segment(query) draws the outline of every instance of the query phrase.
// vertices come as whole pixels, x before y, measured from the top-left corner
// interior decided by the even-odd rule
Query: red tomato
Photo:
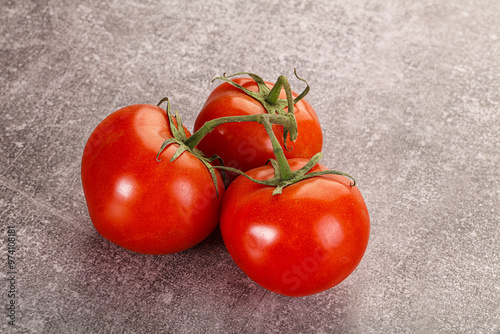
[[[226,166],[245,171],[264,165],[269,159],[274,158],[273,149],[269,137],[261,124],[255,123],[229,123],[218,126],[201,141],[197,147],[208,156],[217,155],[222,158]],[[226,82],[219,86],[211,93],[196,120],[194,130],[196,131],[206,122],[220,117],[231,116],[262,114],[267,112],[262,104],[239,89]],[[302,99],[294,105],[294,111],[297,123],[298,136],[294,144],[288,140],[287,147],[293,150],[284,150],[287,158],[309,158],[322,150],[323,136],[318,117],[309,103]],[[259,87],[252,78],[239,77],[232,80],[249,90],[257,92]],[[274,125],[273,129],[278,139],[283,147],[283,127],[279,125]],[[283,88],[279,98],[287,99]],[[232,180],[238,174],[229,173]],[[267,86],[271,88],[274,84],[266,82]],[[297,93],[293,93],[293,98],[297,97]]]
[[[216,190],[208,169],[197,157],[186,151],[173,162],[169,161],[178,147],[177,143],[170,145],[160,155],[161,162],[156,161],[156,156],[164,140],[172,137],[167,116],[165,110],[155,106],[142,104],[125,107],[115,112],[102,121],[92,133],[84,149],[81,170],[82,183],[90,217],[96,229],[103,237],[120,246],[135,252],[147,254],[167,254],[182,251],[198,243],[207,237],[217,227],[221,198],[224,191],[222,178],[217,174],[219,196],[216,195]]]
[[[352,273],[362,259],[368,243],[370,226],[368,211],[364,201],[357,187],[350,185],[351,180],[343,176],[335,175],[324,175],[303,180],[284,188],[282,194],[272,196],[274,187],[256,184],[243,176],[238,177],[227,189],[222,204],[220,226],[223,239],[229,253],[238,266],[254,281],[268,290],[288,296],[303,296],[318,293],[337,285]],[[270,179],[274,174],[273,166],[267,165],[247,172],[248,175],[260,180]],[[306,165],[306,159],[290,159],[291,170],[296,170]],[[326,170],[324,166],[317,164],[310,172]]]

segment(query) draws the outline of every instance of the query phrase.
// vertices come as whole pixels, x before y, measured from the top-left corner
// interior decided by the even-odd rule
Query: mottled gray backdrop
[[[500,333],[500,83],[500,1],[383,0],[345,1],[316,0],[302,1],[244,1],[22,0],[16,1],[0,0],[0,198],[1,240],[0,331],[4,333],[457,333]],[[289,298],[271,293],[256,285],[237,268],[226,251],[218,230],[201,244],[185,252],[166,256],[144,256],[121,249],[100,237],[89,220],[80,180],[80,160],[85,141],[101,119],[124,105],[155,102],[169,95],[173,108],[181,112],[189,129],[210,91],[218,84],[210,81],[225,72],[253,71],[271,82],[283,73],[299,91],[304,85],[293,77],[293,68],[312,85],[307,99],[318,113],[325,135],[323,164],[355,175],[370,211],[372,226],[369,247],[360,265],[350,277],[330,291],[304,298]],[[9,324],[8,226],[14,226],[17,234],[15,254],[15,328]]]

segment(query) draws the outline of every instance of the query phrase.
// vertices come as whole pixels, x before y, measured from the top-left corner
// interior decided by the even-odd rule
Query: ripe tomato
[[[228,123],[217,127],[202,139],[197,147],[210,157],[215,154],[222,158],[226,166],[245,171],[264,165],[269,159],[274,158],[273,149],[270,139],[262,125],[257,123]],[[226,82],[214,89],[206,101],[195,122],[194,130],[196,131],[206,122],[218,118],[227,116],[250,115],[268,113],[262,104],[239,89]],[[322,132],[317,115],[307,100],[302,99],[294,105],[294,111],[297,123],[298,137],[294,143],[287,140],[287,147],[293,149],[284,151],[287,158],[309,158],[322,150],[323,138]],[[252,78],[239,77],[232,80],[250,91],[258,92],[258,85]],[[279,125],[274,125],[273,130],[283,147],[283,127]],[[283,88],[280,94],[280,99],[287,99]],[[229,173],[230,178],[234,179],[238,174]],[[265,82],[268,87],[272,87],[273,83]],[[297,97],[297,93],[293,93],[293,98]]]
[[[125,107],[115,112],[103,120],[92,133],[84,149],[81,170],[82,183],[90,217],[97,231],[105,238],[118,245],[135,252],[147,254],[167,254],[182,251],[198,243],[208,236],[217,227],[221,198],[224,191],[222,179],[217,171],[218,197],[210,173],[205,165],[195,156],[186,150],[173,162],[169,161],[178,147],[177,143],[170,145],[160,155],[161,162],[156,160],[156,156],[164,140],[173,137],[165,110],[155,106],[142,104]]]
[[[368,243],[370,226],[368,211],[364,201],[357,187],[351,186],[348,178],[337,175],[324,175],[303,180],[284,188],[282,194],[272,196],[274,187],[257,184],[240,175],[227,189],[222,203],[220,225],[222,236],[227,249],[236,264],[254,281],[268,290],[288,296],[303,296],[318,293],[337,285],[352,273],[362,259]],[[274,169],[269,165],[247,171],[248,175],[259,180],[267,180],[273,177]],[[308,160],[302,159],[290,159],[291,170],[297,170],[305,165]],[[324,166],[317,164],[310,172],[326,170]]]

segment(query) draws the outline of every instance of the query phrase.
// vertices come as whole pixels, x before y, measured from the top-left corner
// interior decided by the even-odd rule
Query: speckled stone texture
[[[0,198],[1,240],[0,333],[492,333],[500,333],[500,20],[500,1],[385,1],[355,1],[210,1],[121,1],[1,0],[0,5]],[[155,103],[169,95],[173,108],[180,111],[189,129],[210,91],[218,84],[210,81],[225,72],[253,71],[271,82],[283,73],[299,91],[304,85],[293,77],[293,68],[312,85],[307,99],[316,110],[324,129],[324,165],[355,175],[370,212],[372,225],[369,247],[360,265],[350,277],[331,290],[310,297],[290,298],[271,293],[256,285],[239,270],[226,251],[218,229],[197,247],[169,256],[146,256],[126,251],[104,240],[94,229],[87,212],[80,180],[80,159],[86,140],[99,121],[115,110],[130,103]],[[16,228],[15,328],[9,325],[8,225]]]

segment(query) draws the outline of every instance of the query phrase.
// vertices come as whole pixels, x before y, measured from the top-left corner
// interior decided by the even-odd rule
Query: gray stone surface
[[[500,1],[409,1],[209,1],[118,1],[4,0],[0,2],[0,202],[2,270],[0,332],[7,333],[500,333],[500,62]],[[94,230],[87,213],[79,173],[81,154],[87,137],[102,118],[124,105],[155,102],[167,95],[190,127],[214,84],[211,79],[225,72],[252,71],[273,82],[282,73],[293,79],[293,68],[312,85],[308,100],[316,110],[325,131],[324,165],[354,174],[367,203],[373,221],[369,247],[359,267],[348,279],[329,291],[305,298],[289,298],[271,293],[253,283],[232,262],[217,230],[200,245],[181,253],[165,256],[148,256],[132,253],[107,242]],[[7,226],[15,226],[17,232],[16,265],[16,327],[8,326]],[[303,87],[297,80],[291,80],[294,87]]]

